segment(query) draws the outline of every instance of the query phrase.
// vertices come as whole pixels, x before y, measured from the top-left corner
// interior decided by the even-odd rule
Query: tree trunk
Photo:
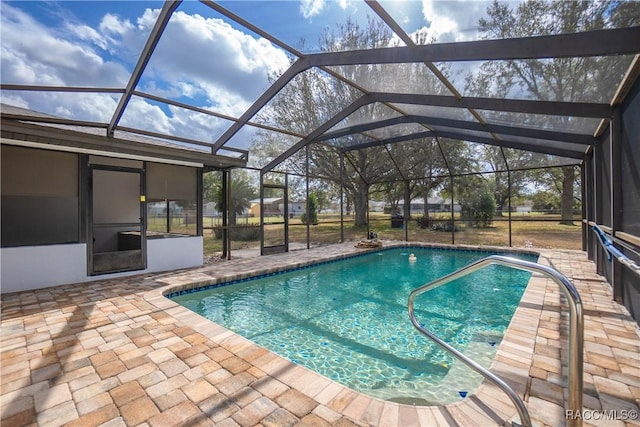
[[[428,198],[429,197],[430,189],[422,192],[422,196],[424,201],[423,210],[423,217],[425,218],[429,218]]]
[[[354,226],[363,226],[367,224],[367,214],[368,198],[367,199],[368,191],[368,185],[359,181],[356,186],[357,188],[356,190],[357,192],[354,205],[355,211],[355,219]]]
[[[505,215],[505,210],[507,215],[508,215],[508,194],[504,194],[506,195],[501,195],[496,198],[496,215],[502,217],[506,216]]]
[[[575,225],[573,221],[573,189],[575,178],[575,168],[572,166],[567,166],[562,168],[563,174],[562,188],[561,205],[561,219],[560,224],[567,225]]]

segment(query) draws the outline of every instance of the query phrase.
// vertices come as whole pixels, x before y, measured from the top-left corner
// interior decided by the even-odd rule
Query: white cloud
[[[143,15],[136,20],[139,29],[152,28],[154,25],[156,20],[160,13],[160,9],[145,9]]]
[[[429,30],[434,37],[445,34],[458,32],[458,24],[452,19],[445,15],[441,15],[434,10],[434,3],[432,0],[423,1],[423,13],[426,19],[428,19],[431,23]]]
[[[172,121],[159,106],[150,104],[138,98],[132,98],[129,103],[122,118],[121,123],[124,126],[161,133],[170,134],[174,134],[175,128]]]
[[[86,25],[76,25],[69,23],[67,25],[68,30],[81,40],[86,41],[92,43],[96,45],[103,50],[107,50],[109,42],[106,38],[101,35],[94,29]]]
[[[163,79],[173,90],[188,86],[190,94],[199,88],[206,93],[209,101],[214,105],[222,105],[229,104],[228,100],[219,97],[227,93],[238,107],[232,113],[237,116],[268,87],[268,76],[286,68],[290,64],[284,52],[270,44],[267,40],[250,36],[233,28],[222,20],[177,12],[173,16],[149,64],[150,77]]]
[[[3,94],[2,99],[2,103],[3,103],[26,109],[31,109],[31,108],[27,100],[22,97],[18,95],[12,94]]]
[[[101,38],[87,27],[66,27],[76,38],[72,40],[64,39],[53,29],[46,28],[27,14],[8,5],[3,5],[1,21],[2,55],[2,82],[7,83],[72,86],[123,86],[128,78],[128,71],[120,64],[104,59],[84,42],[88,39],[93,43]]]
[[[485,16],[486,10],[491,3],[485,0],[469,0],[451,1],[429,0],[422,0],[423,12],[424,19],[429,23],[425,27],[430,37],[435,37],[437,42],[444,42],[473,40],[477,39],[477,34],[478,22],[481,17]]]
[[[300,11],[304,18],[308,19],[321,13],[325,6],[325,0],[300,0]]]
[[[237,117],[249,107],[249,103],[237,93],[215,84],[210,85],[203,85],[203,90],[206,91],[210,103],[203,107],[222,114],[230,116]]]
[[[344,10],[345,10],[349,7],[350,1],[351,0],[337,0],[337,2],[340,8]]]
[[[69,100],[66,104],[74,110],[76,114],[80,114],[88,120],[108,123],[111,119],[116,108],[120,97],[118,96],[103,94],[87,94],[82,93],[78,94],[73,94],[69,95]]]
[[[44,113],[66,118],[103,123],[109,122],[117,105],[119,97],[110,94],[84,93],[44,92],[40,93],[34,92],[24,92],[17,94],[13,93],[5,94],[3,92],[2,102],[8,104],[31,109]]]
[[[328,2],[325,0],[300,0],[299,9],[302,16],[306,19],[310,21],[314,17],[319,15],[324,12],[326,12],[328,7],[336,5],[343,10],[347,10],[350,6],[354,6],[351,0],[331,0]],[[355,6],[352,10],[356,10]]]
[[[197,140],[214,142],[231,124],[227,121],[203,114],[180,108],[171,106],[171,122],[175,129],[174,134]]]
[[[99,28],[102,32],[110,34],[123,36],[130,32],[134,30],[133,24],[127,19],[123,20],[118,16],[114,14],[108,13],[102,18]]]

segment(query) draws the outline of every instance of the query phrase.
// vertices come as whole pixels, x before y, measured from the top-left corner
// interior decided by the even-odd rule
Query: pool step
[[[475,391],[485,378],[483,376],[475,372],[461,361],[456,359],[452,364],[449,371],[437,388],[444,404],[455,402],[475,392]],[[469,342],[463,353],[470,358],[484,367],[488,368],[492,363],[497,351],[498,345],[497,341],[486,340]],[[494,342],[494,345],[489,344]]]
[[[413,390],[403,395],[393,396],[398,390],[382,388],[377,391],[383,399],[398,403],[413,404],[417,406],[434,405],[444,405],[454,403],[475,392],[484,379],[481,375],[475,372],[456,358],[452,363],[447,374],[437,386],[430,386],[427,391]],[[488,368],[492,363],[498,349],[500,337],[479,335],[473,338],[466,347],[463,353],[481,365]]]

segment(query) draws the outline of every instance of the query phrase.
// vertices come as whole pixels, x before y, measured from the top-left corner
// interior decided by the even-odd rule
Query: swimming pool
[[[420,404],[445,404],[462,398],[460,393],[472,392],[482,379],[414,329],[407,314],[407,297],[414,288],[487,256],[494,252],[411,247],[390,249],[259,278],[219,284],[198,292],[180,291],[168,296],[176,302],[280,355],[360,392],[392,401]],[[485,366],[489,365],[530,277],[529,273],[495,265],[422,295],[416,302],[416,314],[426,326]],[[533,255],[516,255],[522,259],[535,260]],[[410,253],[416,254],[416,262],[409,262]]]

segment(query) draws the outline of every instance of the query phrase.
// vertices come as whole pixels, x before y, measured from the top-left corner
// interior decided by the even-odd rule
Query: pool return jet
[[[583,349],[584,331],[582,302],[577,290],[568,278],[553,268],[539,264],[506,256],[493,255],[480,260],[413,290],[409,296],[408,305],[409,316],[415,328],[449,352],[472,369],[503,390],[515,405],[522,425],[528,427],[532,427],[532,422],[525,404],[517,393],[500,378],[450,345],[428,330],[416,319],[414,309],[415,298],[421,294],[469,274],[492,264],[497,264],[544,275],[551,279],[558,284],[567,301],[570,313],[569,336],[568,378],[569,395],[567,413],[578,415],[567,418],[567,426],[578,427],[582,425],[583,372]]]

